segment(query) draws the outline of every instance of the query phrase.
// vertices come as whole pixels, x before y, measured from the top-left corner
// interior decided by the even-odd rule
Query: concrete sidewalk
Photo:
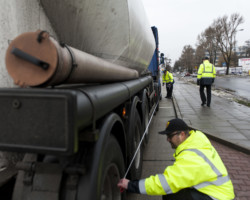
[[[234,186],[235,196],[236,194],[235,200],[250,200],[250,169],[249,171],[250,162],[250,108],[228,100],[224,98],[212,95],[211,107],[201,106],[201,103],[199,91],[199,86],[184,81],[177,78],[174,88],[174,98],[175,106],[178,111],[178,117],[182,119],[189,124],[190,127],[196,128],[206,133],[211,140],[211,142],[218,152],[227,169]]]
[[[235,200],[246,200],[250,199],[250,192],[248,188],[250,187],[250,173],[249,169],[250,163],[250,156],[238,151],[239,150],[249,154],[250,152],[250,125],[250,108],[238,104],[222,98],[212,95],[212,102],[210,108],[200,106],[201,102],[199,94],[199,86],[176,79],[175,77],[173,105],[172,100],[164,98],[166,95],[166,91],[165,87],[162,87],[162,99],[160,102],[159,110],[152,120],[149,131],[150,136],[148,145],[145,147],[143,157],[143,169],[141,178],[145,178],[163,172],[168,165],[172,165],[174,161],[173,156],[174,151],[166,140],[166,137],[158,134],[159,131],[164,130],[167,121],[176,117],[175,110],[177,111],[177,117],[182,119],[191,127],[201,130],[212,138],[211,142],[215,147],[220,155],[228,170],[230,176],[233,182],[236,196]],[[127,200],[161,200],[162,196],[151,196],[127,193]],[[221,143],[227,144],[223,146]]]
[[[176,83],[174,86],[174,99],[176,107],[178,111],[178,117],[183,119],[190,127],[199,129],[205,133],[213,139],[235,148],[248,154],[250,154],[250,108],[246,106],[228,100],[224,98],[219,97],[212,95],[211,107],[201,106],[201,103],[199,91],[199,87],[191,83],[186,82],[175,77]]]

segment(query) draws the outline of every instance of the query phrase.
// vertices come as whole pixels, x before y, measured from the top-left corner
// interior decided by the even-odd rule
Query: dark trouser
[[[186,189],[180,190],[179,192],[172,194],[162,196],[162,199],[165,200],[212,200],[212,198],[211,198],[207,195],[200,192],[194,189],[188,188]]]
[[[211,100],[211,85],[200,85],[200,95],[202,103],[205,104],[207,101],[207,105],[210,106]],[[204,92],[204,87],[206,87],[207,97],[207,99]]]
[[[167,98],[171,98],[172,97],[173,85],[174,84],[166,84],[167,97],[166,95]]]

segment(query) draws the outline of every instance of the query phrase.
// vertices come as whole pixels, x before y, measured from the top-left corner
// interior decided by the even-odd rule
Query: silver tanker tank
[[[15,84],[23,87],[30,86],[46,86],[70,83],[106,83],[124,81],[138,78],[146,72],[155,48],[155,42],[151,28],[147,22],[143,6],[140,0],[108,0],[101,2],[98,0],[55,0],[51,1],[47,0],[40,0],[48,17],[61,42],[58,42],[45,31],[30,32],[22,34],[13,40],[10,44],[6,54],[6,67]],[[62,42],[68,45],[62,45]]]
[[[97,83],[118,82],[135,79],[139,77],[138,71],[115,64],[73,48],[61,43],[59,43],[46,32],[38,30],[37,32],[29,32],[21,34],[11,42],[7,50],[5,59],[8,72],[13,79],[15,84],[22,87],[33,86],[47,86],[63,84],[80,83]]]
[[[110,62],[137,70],[141,74],[148,67],[155,49],[155,41],[141,0],[107,0],[103,1],[97,0],[41,0],[41,3],[50,21],[60,40],[61,41],[75,48],[90,54],[104,59]]]

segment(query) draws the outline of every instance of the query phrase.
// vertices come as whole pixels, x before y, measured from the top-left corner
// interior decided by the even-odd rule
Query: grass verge
[[[245,105],[245,106],[250,107],[250,102],[245,100],[234,98],[234,101],[240,104]]]

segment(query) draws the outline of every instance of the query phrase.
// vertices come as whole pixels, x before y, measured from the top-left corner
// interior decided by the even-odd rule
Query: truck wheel
[[[142,97],[144,98],[143,101],[142,106],[143,122],[142,126],[143,128],[143,133],[144,133],[148,125],[149,121],[149,114],[148,101],[146,96]],[[144,137],[144,146],[148,143],[149,135],[149,130],[147,130]]]
[[[137,149],[141,139],[142,133],[142,129],[141,122],[138,111],[136,110],[135,109],[134,118],[130,119],[131,121],[129,132],[128,143],[128,164],[130,163]],[[131,179],[139,179],[141,175],[142,169],[142,145],[141,145],[131,166],[129,173],[129,175]]]
[[[156,108],[156,112],[160,111],[159,110],[159,102],[156,103],[158,103]]]
[[[159,88],[159,100],[163,100],[162,99],[161,86],[157,88]]]
[[[159,107],[160,95],[159,87],[157,87],[157,99],[156,103],[158,103],[156,110],[158,112],[159,111]]]
[[[119,187],[118,189],[117,184],[124,174],[125,169],[123,157],[120,147],[116,139],[112,136],[111,136],[103,150],[104,154],[103,159],[101,163],[103,163],[102,169],[101,194],[101,200],[121,200],[125,198],[124,196],[125,194],[120,192]]]
[[[157,83],[155,83],[154,86],[155,94],[156,92],[155,99],[155,104],[157,104],[158,102],[158,104],[155,111],[154,115],[156,115],[156,112],[160,111],[159,110],[159,105],[158,101],[160,101],[160,93],[159,88]]]

